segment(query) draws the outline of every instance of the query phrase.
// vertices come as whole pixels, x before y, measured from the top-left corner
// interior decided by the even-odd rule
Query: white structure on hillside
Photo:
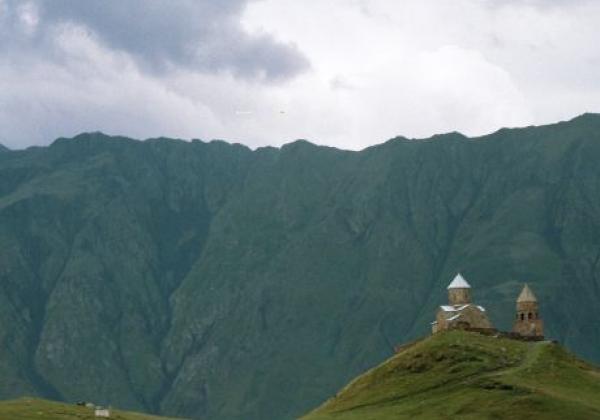
[[[95,410],[95,417],[108,418],[110,417],[110,410],[106,408],[100,407],[96,407]]]

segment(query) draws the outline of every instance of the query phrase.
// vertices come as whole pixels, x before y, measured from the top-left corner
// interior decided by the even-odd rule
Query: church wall
[[[485,312],[480,311],[478,308],[472,306],[465,308],[462,312],[461,320],[468,323],[471,328],[479,328],[488,329],[493,327]]]
[[[543,321],[540,319],[528,319],[525,313],[525,319],[521,320],[520,316],[521,315],[517,314],[518,318],[515,322],[512,331],[520,334],[524,336],[544,336],[543,327]]]
[[[540,317],[539,312],[539,306],[537,302],[517,302],[517,311],[514,324],[512,331],[528,337],[543,336],[543,322]]]
[[[539,306],[537,302],[517,302],[517,317],[520,318],[523,314],[523,320],[530,319],[534,319],[534,320],[539,318]]]

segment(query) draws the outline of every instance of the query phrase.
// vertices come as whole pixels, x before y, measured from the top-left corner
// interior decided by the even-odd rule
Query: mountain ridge
[[[469,136],[464,134],[459,131],[452,131],[436,134],[426,137],[408,137],[401,135],[396,136],[378,143],[368,146],[358,150],[341,148],[317,143],[307,139],[296,139],[278,146],[266,145],[268,146],[259,146],[253,149],[240,142],[232,142],[222,139],[218,139],[204,140],[196,138],[188,139],[164,137],[163,136],[138,139],[129,136],[115,135],[107,134],[101,131],[85,131],[70,137],[61,137],[57,138],[48,145],[42,145],[30,146],[24,149],[10,149],[0,143],[0,150],[11,151],[27,150],[29,148],[43,148],[52,146],[56,142],[73,141],[79,139],[87,139],[91,138],[121,140],[154,143],[152,142],[171,141],[190,143],[200,143],[204,144],[217,143],[223,143],[232,146],[239,146],[253,151],[257,151],[261,149],[274,149],[279,150],[295,143],[306,143],[321,148],[328,148],[342,151],[359,153],[371,148],[376,148],[390,142],[398,141],[417,142],[434,141],[438,139],[447,139],[452,138],[470,140],[486,139],[499,133],[522,130],[559,127],[565,124],[586,121],[592,121],[597,124],[600,119],[600,113],[586,112],[577,116],[567,120],[562,120],[558,122],[536,125],[531,125],[519,127],[503,127],[489,133],[475,136]]]

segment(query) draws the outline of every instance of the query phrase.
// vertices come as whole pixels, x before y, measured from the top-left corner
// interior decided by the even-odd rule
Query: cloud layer
[[[600,5],[590,0],[568,1],[457,0],[452,2],[429,0],[341,0],[296,2],[291,0],[227,0],[216,2],[208,0],[125,0],[117,2],[84,2],[73,0],[0,0],[0,142],[15,147],[48,143],[56,137],[97,130],[137,137],[169,136],[187,138],[222,138],[255,146],[278,145],[296,138],[307,138],[318,143],[357,149],[400,134],[415,138],[455,129],[474,136],[506,126],[551,122],[588,111],[600,111],[600,48],[596,43],[599,36]]]
[[[269,79],[283,79],[294,75],[306,67],[306,59],[291,45],[282,45],[267,34],[249,34],[240,27],[239,19],[246,5],[246,0],[223,0],[216,2],[209,0],[179,0],[175,2],[164,0],[121,0],[117,2],[84,2],[76,0],[5,0],[5,29],[3,33],[4,45],[17,41],[20,45],[36,49],[47,47],[58,31],[67,27],[78,27],[88,32],[107,48],[129,54],[143,69],[155,72],[171,70],[178,66],[206,72],[229,71],[241,77]]]

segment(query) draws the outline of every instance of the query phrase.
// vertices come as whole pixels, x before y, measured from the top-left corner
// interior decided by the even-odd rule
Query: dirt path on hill
[[[534,342],[528,343],[528,348],[524,358],[521,363],[515,366],[488,374],[485,376],[491,377],[495,377],[509,375],[517,373],[528,368],[532,367],[537,360],[541,352],[545,346],[546,346],[552,343],[548,341],[543,341],[541,342]]]

